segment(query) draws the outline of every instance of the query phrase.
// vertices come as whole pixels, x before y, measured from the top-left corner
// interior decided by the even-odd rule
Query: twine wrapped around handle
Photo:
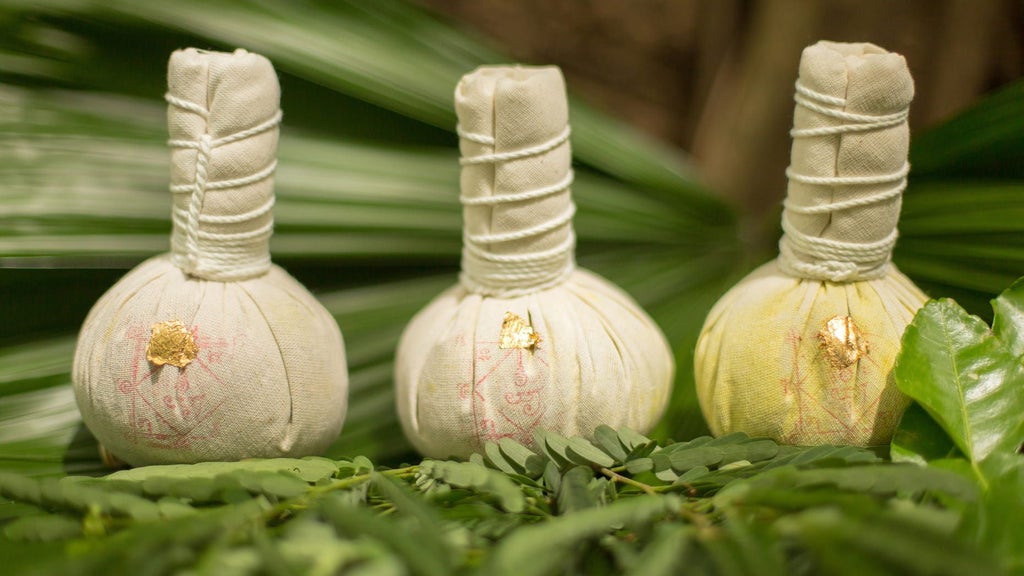
[[[549,288],[563,282],[574,270],[575,236],[571,225],[575,210],[570,190],[573,177],[569,142],[568,111],[564,80],[558,67],[504,67],[480,67],[463,78],[456,90],[455,106],[458,117],[462,168],[461,183],[464,224],[464,241],[461,282],[470,291],[488,296],[513,297]]]
[[[913,97],[913,82],[904,58],[867,43],[852,44],[823,41],[807,48],[803,54],[796,88],[791,166],[787,169],[789,185],[782,218],[783,236],[780,242],[780,270],[797,278],[843,282],[880,278],[887,270],[897,235],[896,227],[909,167],[907,156],[909,145],[908,108]]]
[[[240,50],[230,53],[207,52],[191,48],[177,51],[171,56],[168,72],[168,118],[172,164],[170,189],[173,194],[173,230],[171,240],[172,262],[186,273],[206,280],[223,281],[245,280],[265,274],[270,268],[269,240],[273,229],[272,209],[274,202],[273,178],[281,113],[279,108],[280,90],[274,69],[265,57]]]

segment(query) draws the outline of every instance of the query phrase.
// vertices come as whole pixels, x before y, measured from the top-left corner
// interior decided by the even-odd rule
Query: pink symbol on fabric
[[[220,431],[218,413],[226,401],[223,397],[224,383],[211,367],[224,361],[245,336],[241,334],[232,341],[222,337],[205,337],[198,327],[192,328],[192,334],[199,348],[199,354],[193,363],[180,369],[170,365],[156,367],[146,360],[146,350],[151,334],[147,327],[138,324],[129,330],[128,339],[134,346],[130,377],[118,379],[118,390],[126,397],[130,428],[124,433],[125,438],[135,443],[142,442],[150,447],[164,449],[188,448],[193,442],[207,440],[216,436]],[[195,390],[196,375],[204,376],[199,381],[216,384],[204,390]],[[166,378],[169,371],[175,371],[173,379]]]
[[[531,350],[519,348],[499,350],[497,341],[477,341],[474,355],[476,380],[473,384],[463,384],[459,391],[461,399],[472,398],[472,409],[477,446],[504,438],[511,438],[525,444],[531,444],[533,431],[543,420],[547,409],[543,394],[550,381],[550,367],[546,359],[546,352],[541,346]]]
[[[540,408],[540,397],[541,387],[524,391],[517,391],[513,393],[509,393],[505,395],[505,400],[507,404],[514,406],[521,405],[524,413],[530,415],[534,415]]]
[[[819,347],[815,345],[812,353],[804,353],[804,365],[818,371],[828,380],[826,390],[816,390],[808,382],[809,375],[801,371],[801,354],[803,339],[797,332],[791,330],[786,339],[792,361],[791,375],[780,382],[784,394],[792,397],[796,412],[792,430],[782,436],[785,442],[799,442],[803,433],[810,433],[830,438],[834,442],[845,442],[852,438],[870,433],[872,428],[888,426],[887,421],[891,419],[890,411],[884,410],[874,413],[883,396],[881,389],[873,389],[865,382],[873,380],[871,374],[880,368],[876,360],[870,355],[864,356],[857,365],[835,369],[825,360]]]

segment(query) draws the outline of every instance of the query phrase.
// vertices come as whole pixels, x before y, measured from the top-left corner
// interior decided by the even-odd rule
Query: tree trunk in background
[[[418,0],[423,4],[487,35],[519,62],[558,64],[564,69],[570,89],[633,125],[692,152],[709,187],[735,203],[744,215],[746,240],[751,247],[773,252],[779,203],[785,192],[793,85],[802,48],[820,39],[871,42],[906,56],[917,86],[910,124],[915,132],[973,103],[981,94],[1024,75],[1024,7],[1015,0],[827,0],[580,0]]]
[[[792,93],[797,74],[797,63],[808,38],[813,38],[819,18],[819,3],[805,0],[763,2],[757,5],[736,62],[721,68],[713,89],[705,101],[702,114],[690,147],[710,187],[738,203],[742,214],[747,220],[740,229],[747,235],[746,242],[755,247],[764,245],[767,237],[773,237],[777,220],[775,207],[785,193],[786,177],[777,167],[787,165],[789,154],[789,128],[792,123]]]
[[[999,37],[998,31],[1007,32],[999,24],[1005,13],[999,1],[948,0],[942,5],[940,27],[936,31],[931,66],[933,75],[929,87],[932,97],[926,99],[920,107],[927,122],[940,120],[970,104],[987,89],[993,64],[998,65],[994,60],[996,44],[1008,47]]]

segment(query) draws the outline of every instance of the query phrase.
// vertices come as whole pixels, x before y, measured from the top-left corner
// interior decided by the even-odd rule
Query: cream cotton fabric
[[[187,50],[174,52],[169,63],[168,121],[172,151],[171,190],[174,197],[172,251],[144,262],[115,284],[94,306],[81,329],[74,363],[73,378],[77,401],[87,427],[112,454],[133,465],[241,459],[251,457],[300,456],[322,452],[339,434],[346,410],[347,374],[342,338],[335,321],[305,288],[269,260],[268,242],[272,225],[273,181],[280,114],[278,80],[268,59],[241,50],[231,54]],[[146,358],[155,325],[174,320],[182,322],[199,350],[195,359],[184,367],[156,364]]]
[[[489,442],[509,437],[530,445],[534,429],[542,428],[566,434],[590,436],[600,423],[647,431],[659,420],[668,399],[674,367],[669,347],[658,327],[624,292],[598,276],[574,266],[568,112],[563,78],[556,67],[483,67],[464,77],[455,91],[463,169],[461,183],[464,220],[463,272],[459,284],[440,295],[413,319],[402,336],[395,363],[398,410],[406,435],[420,452],[431,457],[466,456]],[[502,329],[510,311],[541,338],[537,345],[502,348]]]
[[[797,85],[789,186],[785,205],[779,258],[756,270],[730,290],[710,312],[697,345],[695,359],[697,393],[705,418],[716,435],[739,431],[800,445],[833,444],[875,445],[888,443],[907,401],[893,385],[891,372],[903,332],[927,297],[890,262],[907,169],[908,133],[906,113],[913,96],[913,83],[903,57],[872,45],[819,42],[803,51]]]

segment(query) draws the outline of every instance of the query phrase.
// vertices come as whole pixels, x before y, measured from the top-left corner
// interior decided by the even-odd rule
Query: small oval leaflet
[[[190,331],[180,320],[169,320],[153,324],[152,329],[152,334],[146,350],[147,360],[157,366],[169,364],[183,369],[197,357],[199,349]]]

